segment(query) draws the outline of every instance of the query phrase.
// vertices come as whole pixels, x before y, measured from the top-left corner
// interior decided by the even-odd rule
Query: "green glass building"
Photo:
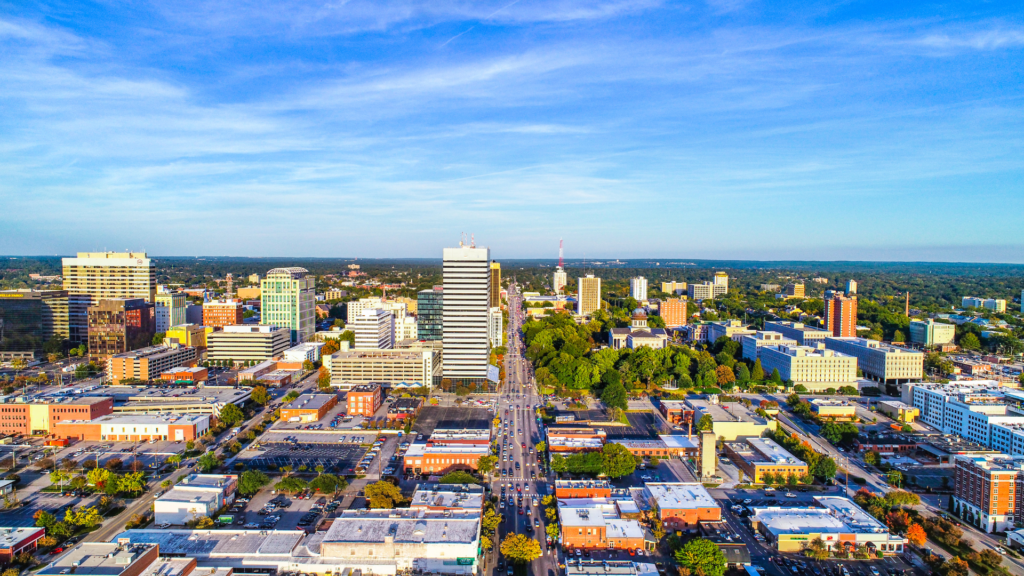
[[[271,269],[261,283],[261,324],[290,328],[291,332],[291,343],[296,344],[313,340],[315,329],[315,277],[311,276],[306,269],[295,267]]]

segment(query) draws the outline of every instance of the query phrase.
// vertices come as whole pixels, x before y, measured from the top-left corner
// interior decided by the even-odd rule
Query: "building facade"
[[[501,292],[501,271],[500,264],[493,260],[490,264],[489,297],[489,308],[500,308],[501,304],[501,300],[500,296]]]
[[[703,485],[698,483],[671,482],[673,483],[647,482],[642,492],[643,497],[652,507],[656,507],[660,519],[665,528],[671,530],[680,530],[694,527],[701,522],[717,522],[722,520],[721,508]]]
[[[395,337],[395,318],[391,311],[380,309],[365,309],[356,317],[352,328],[355,335],[355,349],[394,349]]]
[[[312,341],[315,330],[315,279],[306,269],[297,267],[271,269],[261,283],[261,324],[286,327],[290,330],[292,344]]]
[[[349,388],[357,384],[381,383],[393,386],[400,385],[406,387],[432,387],[435,381],[440,379],[442,372],[441,351],[432,349],[410,350],[354,350],[338,352],[330,356],[331,385],[340,388]]]
[[[260,362],[279,356],[291,346],[290,335],[291,331],[285,327],[259,325],[255,326],[244,325],[242,326],[227,326],[222,330],[207,334],[207,359],[214,362],[232,361],[238,363],[255,361]]]
[[[88,342],[88,308],[102,299],[131,298],[141,298],[150,303],[155,302],[156,290],[155,268],[145,252],[116,253],[112,252],[91,253],[81,251],[76,258],[63,258],[62,264],[63,289],[69,293],[69,338],[76,343]]]
[[[829,332],[836,337],[856,337],[857,309],[857,300],[855,296],[847,296],[839,292],[828,291],[825,295],[823,317],[825,330]]]
[[[771,474],[775,479],[782,478],[788,479],[791,475],[798,479],[808,474],[808,465],[794,456],[774,441],[768,438],[748,438],[735,442],[724,443],[724,452],[747,474],[747,478],[754,483],[762,483],[767,474]]]
[[[820,390],[854,384],[857,378],[858,359],[851,355],[827,349],[787,345],[774,345],[760,347],[760,361],[766,374],[771,374],[773,370],[778,370],[783,380],[803,385],[809,389]]]
[[[239,325],[243,324],[244,307],[241,300],[233,299],[223,299],[205,302],[202,308],[203,325],[211,327],[222,328],[226,326]]]
[[[825,345],[828,349],[857,358],[858,366],[864,375],[881,382],[904,382],[912,380],[920,380],[923,376],[923,368],[924,354],[919,351],[884,345],[877,341],[854,337],[831,337],[825,339]]]
[[[831,332],[817,328],[808,326],[801,322],[779,321],[766,321],[764,324],[764,330],[780,333],[783,337],[795,340],[796,344],[800,346],[809,346],[813,347],[820,343],[824,342],[825,338],[833,336]]]
[[[155,317],[155,329],[157,333],[166,333],[171,326],[177,326],[186,322],[186,307],[187,301],[185,292],[178,292],[170,290],[163,286],[159,286],[156,294],[154,303],[155,307],[154,311]]]
[[[630,278],[630,297],[640,302],[648,301],[648,282],[646,278],[639,276],[637,277]]]
[[[309,423],[317,422],[325,417],[338,403],[338,396],[334,394],[303,394],[286,405],[281,407],[281,421]]]
[[[988,533],[1012,530],[1019,522],[1024,494],[1024,456],[993,455],[959,456],[955,458],[955,474],[953,502],[953,513],[968,523]]]
[[[581,316],[588,316],[602,307],[601,292],[601,279],[596,277],[592,273],[578,279],[577,314]]]
[[[0,359],[24,358],[29,359],[43,357],[45,343],[53,339],[63,340],[69,338],[69,323],[68,292],[63,290],[0,290]]]
[[[97,304],[88,308],[88,349],[91,357],[98,358],[149,346],[155,334],[154,305],[140,298],[98,300]]]
[[[443,379],[448,381],[454,386],[486,387],[489,359],[488,307],[490,295],[490,253],[488,248],[462,246],[455,248],[445,248],[443,252],[443,352],[442,365]]]
[[[805,285],[802,283],[791,283],[786,285],[783,291],[784,295],[789,298],[805,298]]]
[[[502,309],[499,307],[491,307],[488,313],[488,327],[489,341],[492,349],[503,345],[503,324],[504,322]]]
[[[688,311],[688,300],[685,298],[670,298],[662,301],[659,306],[659,313],[668,328],[675,328],[687,325]]]
[[[909,329],[911,342],[925,346],[939,346],[945,344],[951,344],[954,340],[956,326],[952,324],[938,323],[930,318],[921,322],[916,320],[910,322]]]
[[[443,341],[443,287],[436,286],[431,289],[419,291],[417,295],[418,320],[417,333],[417,339],[432,341]]]
[[[777,346],[781,345],[792,346],[796,346],[797,342],[792,339],[784,337],[781,333],[772,331],[758,331],[751,335],[744,335],[740,340],[743,352],[743,358],[754,362],[760,358],[760,349],[764,346]]]
[[[142,380],[146,381],[157,380],[163,372],[175,367],[185,367],[194,366],[198,360],[196,349],[188,346],[170,345],[157,345],[115,354],[108,359],[106,369],[107,377],[111,384],[117,385],[124,380]]]
[[[552,291],[557,295],[562,294],[567,284],[567,274],[562,266],[557,266],[553,275]]]
[[[347,413],[349,416],[360,415],[368,417],[372,417],[382,404],[383,396],[382,388],[380,384],[372,383],[374,384],[359,384],[349,389],[347,393]]]

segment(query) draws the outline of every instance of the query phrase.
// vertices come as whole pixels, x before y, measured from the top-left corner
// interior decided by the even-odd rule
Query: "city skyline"
[[[898,4],[767,3],[741,0],[677,3],[652,0],[373,4],[245,3],[215,2],[146,3],[127,7],[85,2],[9,4],[0,17],[0,172],[0,194],[7,208],[0,217],[0,254],[34,255],[129,247],[167,255],[433,257],[462,230],[475,230],[497,259],[554,257],[560,237],[573,258],[685,258],[988,262],[1024,262],[1024,231],[1007,208],[1019,200],[1023,165],[1020,85],[1014,74],[1024,46],[1023,8],[1012,3]],[[289,234],[260,233],[270,221]],[[656,245],[637,230],[661,233]],[[174,233],[191,227],[203,234]]]

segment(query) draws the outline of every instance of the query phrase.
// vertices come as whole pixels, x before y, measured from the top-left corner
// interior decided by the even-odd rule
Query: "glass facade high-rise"
[[[68,335],[68,303],[67,292],[62,290],[12,290],[0,292],[0,359],[24,358],[31,359],[43,356],[45,342],[53,338],[66,339]]]
[[[435,286],[434,288],[418,292],[417,299],[418,322],[417,327],[417,339],[431,341],[443,341],[443,287]]]
[[[291,340],[293,344],[312,341],[315,331],[315,277],[311,276],[306,269],[295,267],[271,269],[261,283],[261,324],[289,328],[291,332]]]

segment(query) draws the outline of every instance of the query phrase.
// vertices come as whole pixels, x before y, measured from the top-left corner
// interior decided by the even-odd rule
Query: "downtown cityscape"
[[[947,2],[839,0],[0,0],[0,576],[1024,576],[1024,82],[1024,3],[997,0]]]

